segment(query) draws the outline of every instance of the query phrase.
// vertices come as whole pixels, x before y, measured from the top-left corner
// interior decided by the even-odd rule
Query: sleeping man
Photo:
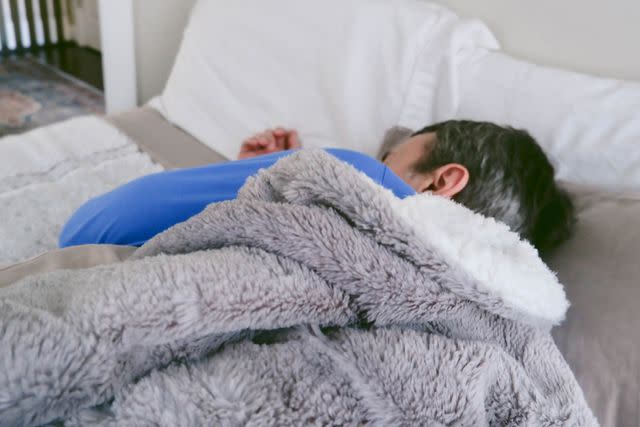
[[[428,192],[455,200],[473,211],[503,222],[543,252],[552,249],[569,236],[573,222],[573,206],[567,194],[557,186],[554,180],[554,170],[541,148],[527,132],[484,122],[448,121],[426,127],[408,136],[383,152],[379,161],[360,153],[341,149],[326,149],[330,154],[350,164],[401,198],[418,193]],[[64,227],[59,242],[61,247],[101,243],[139,246],[160,232],[199,213],[210,203],[234,199],[247,178],[301,147],[297,131],[280,128],[266,131],[247,140],[242,144],[238,160],[195,168],[163,172],[139,178],[108,193],[88,201],[75,212]]]

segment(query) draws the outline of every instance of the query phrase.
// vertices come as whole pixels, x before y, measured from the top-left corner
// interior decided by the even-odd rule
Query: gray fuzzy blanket
[[[568,306],[561,286],[533,249],[502,225],[437,196],[422,195],[400,200],[359,172],[320,150],[301,150],[247,181],[237,200],[210,205],[203,213],[153,238],[128,261],[85,270],[60,272],[26,279],[0,291],[0,426],[35,425],[63,421],[66,425],[261,426],[317,425],[432,426],[583,426],[596,424],[580,389],[548,333],[552,325],[561,321]]]

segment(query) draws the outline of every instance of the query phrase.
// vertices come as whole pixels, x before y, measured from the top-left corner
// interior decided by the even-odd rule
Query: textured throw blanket
[[[0,138],[0,267],[29,259],[57,247],[58,239],[62,226],[73,212],[89,199],[143,175],[159,172],[163,168],[152,161],[150,157],[139,149],[135,142],[115,127],[99,117],[86,116],[43,127],[21,134]]]
[[[439,197],[422,195],[400,200],[349,166],[318,150],[302,150],[247,181],[237,200],[211,205],[204,212],[152,239],[126,262],[77,271],[63,271],[26,279],[0,291],[0,426],[21,426],[63,421],[66,425],[261,426],[319,425],[430,426],[590,426],[596,423],[573,376],[549,335],[550,327],[562,320],[568,305],[562,288],[534,251],[504,226]]]

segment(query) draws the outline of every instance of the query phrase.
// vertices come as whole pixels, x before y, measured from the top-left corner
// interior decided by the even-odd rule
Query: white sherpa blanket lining
[[[507,307],[548,324],[557,325],[563,320],[569,305],[564,289],[555,275],[541,259],[536,249],[528,242],[522,239],[505,224],[473,212],[460,204],[446,198],[428,193],[419,194],[402,199],[397,198],[389,189],[383,189],[383,193],[394,211],[409,224],[419,237],[430,244],[442,255],[449,265],[458,267],[477,280],[487,292],[501,299]],[[358,173],[369,185],[380,187],[364,173]]]

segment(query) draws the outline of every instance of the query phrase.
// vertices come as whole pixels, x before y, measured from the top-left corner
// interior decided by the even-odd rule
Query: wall
[[[196,0],[134,0],[134,14],[137,78],[137,97],[139,104],[143,104],[162,91],[169,74],[182,37],[182,33],[186,25],[190,11]]]
[[[476,17],[486,22],[499,39],[504,50],[520,58],[542,64],[560,67],[597,75],[640,81],[640,0],[615,0],[607,1],[585,0],[484,0],[480,1],[458,0],[433,0],[438,3],[447,5],[464,17]]]

